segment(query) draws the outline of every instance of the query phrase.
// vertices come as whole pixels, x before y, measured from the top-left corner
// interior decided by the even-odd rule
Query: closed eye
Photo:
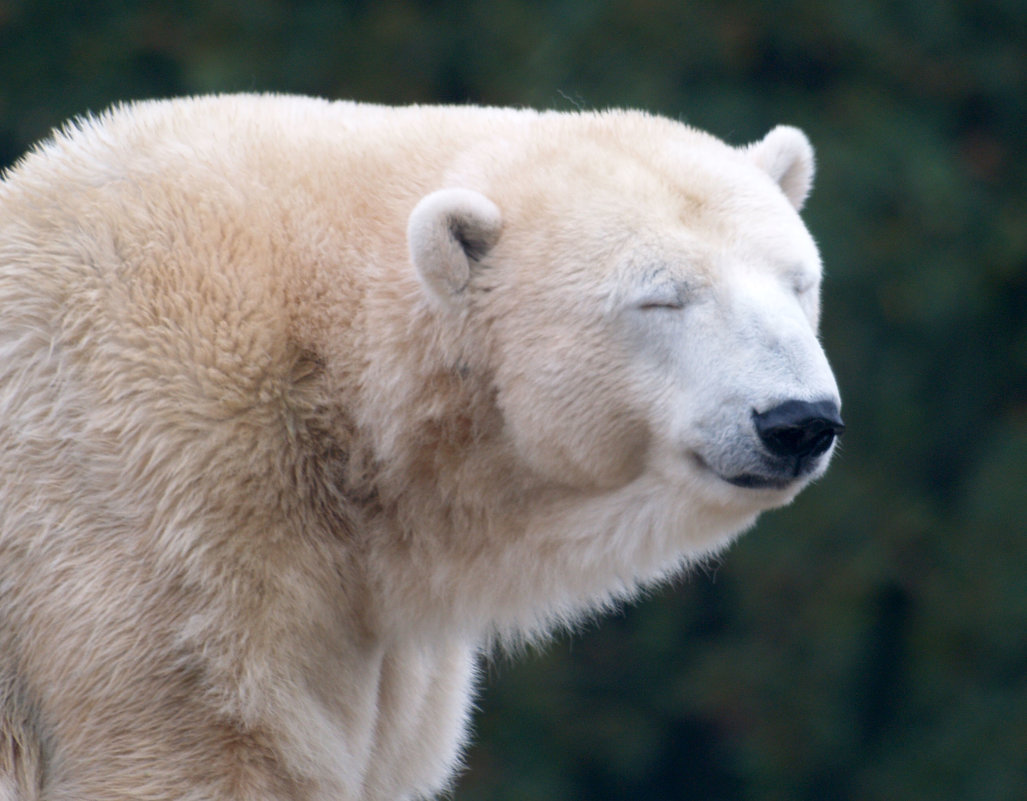
[[[795,294],[799,296],[803,296],[817,288],[817,281],[812,281],[805,280],[794,282],[793,287]]]
[[[644,311],[661,310],[680,310],[684,308],[683,300],[655,300],[642,302],[638,306],[639,309]]]
[[[684,308],[691,293],[689,287],[682,283],[675,283],[651,288],[640,297],[636,305],[639,310],[646,311],[669,310],[680,310]]]
[[[801,269],[796,269],[790,273],[790,279],[793,292],[797,295],[801,296],[817,288],[819,282],[816,276],[811,275],[808,271]]]

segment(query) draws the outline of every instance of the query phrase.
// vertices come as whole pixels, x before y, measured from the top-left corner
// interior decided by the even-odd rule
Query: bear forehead
[[[527,135],[500,137],[475,148],[450,175],[450,182],[477,188],[497,203],[507,217],[517,217],[534,225],[567,227],[585,217],[619,222],[621,227],[637,230],[645,226],[682,225],[714,237],[735,237],[764,227],[769,232],[780,229],[782,220],[787,220],[788,235],[802,236],[806,230],[778,186],[747,155],[704,132],[664,119],[627,111],[540,115]]]
[[[695,134],[696,149],[674,139],[637,144],[626,135],[585,138],[566,145],[549,140],[544,153],[525,154],[522,162],[494,179],[485,191],[504,212],[504,233],[502,242],[521,258],[545,241],[547,270],[560,261],[590,260],[590,272],[600,268],[630,265],[648,269],[687,264],[693,270],[712,270],[731,261],[770,263],[787,268],[815,269],[820,260],[814,243],[796,211],[769,177],[739,152],[708,136]]]

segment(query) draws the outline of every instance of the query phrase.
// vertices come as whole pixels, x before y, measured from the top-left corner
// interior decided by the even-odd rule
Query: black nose
[[[845,426],[840,416],[838,406],[832,401],[812,402],[789,400],[762,413],[754,413],[754,421],[757,433],[768,450],[776,456],[799,458],[816,457],[827,451],[834,439],[844,431]]]

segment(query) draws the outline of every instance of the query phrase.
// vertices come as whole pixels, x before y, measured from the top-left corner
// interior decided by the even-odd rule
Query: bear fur
[[[737,149],[679,123],[638,112],[564,113],[468,107],[394,108],[282,96],[224,96],[132,104],[74,123],[24,157],[0,183],[0,801],[425,799],[449,787],[464,744],[477,655],[493,642],[535,637],[621,599],[724,547],[762,511],[785,503],[826,468],[832,447],[785,466],[767,455],[752,427],[763,411],[789,399],[838,405],[837,387],[817,340],[820,261],[798,214],[813,179],[813,153],[803,133],[781,126],[755,145]]]

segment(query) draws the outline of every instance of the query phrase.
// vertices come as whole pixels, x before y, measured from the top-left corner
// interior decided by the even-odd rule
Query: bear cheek
[[[625,485],[639,476],[645,468],[650,439],[650,429],[646,422],[624,409],[610,410],[601,415],[581,410],[568,410],[567,416],[559,415],[543,420],[533,415],[525,419],[507,417],[516,449],[528,468],[544,477],[548,482],[590,490],[609,490]]]
[[[599,432],[593,445],[587,449],[583,463],[590,471],[593,485],[601,489],[612,489],[627,484],[639,476],[645,469],[650,437],[650,429],[643,421],[626,416],[608,427],[607,431]]]

